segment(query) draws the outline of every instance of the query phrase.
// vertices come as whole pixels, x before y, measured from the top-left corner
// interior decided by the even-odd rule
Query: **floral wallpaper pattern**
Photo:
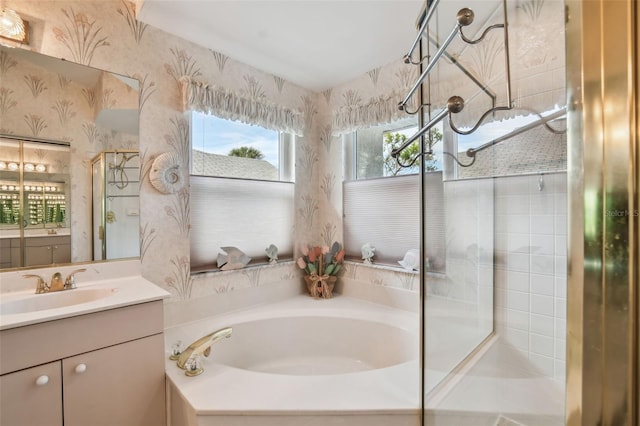
[[[293,264],[260,270],[232,271],[191,276],[189,268],[189,188],[168,197],[154,190],[146,178],[154,158],[161,153],[171,150],[180,156],[185,173],[188,169],[188,122],[182,109],[180,79],[184,77],[271,102],[278,107],[300,112],[304,118],[304,133],[296,138],[296,168],[294,241],[299,244],[326,244],[342,240],[342,164],[341,133],[407,116],[396,107],[417,77],[417,69],[398,60],[369,71],[351,82],[316,93],[241,63],[225,55],[184,40],[136,20],[134,3],[124,0],[84,1],[48,0],[34,1],[6,0],[4,6],[15,9],[31,23],[31,45],[18,47],[132,77],[139,81],[140,138],[138,142],[141,162],[140,197],[140,239],[142,271],[146,278],[170,291],[174,302],[295,278],[300,274]],[[32,98],[48,97],[60,101],[47,103],[46,111],[32,110],[19,117],[19,125],[26,134],[60,138],[80,144],[72,149],[72,174],[88,174],[88,159],[106,143],[132,144],[131,138],[108,135],[95,125],[88,112],[103,99],[104,93],[95,93],[91,88],[75,91],[64,90],[64,97],[55,96],[53,87],[65,88],[65,79],[37,81],[38,74],[21,71],[19,81],[8,84],[5,76],[16,66],[14,58],[0,54],[0,111],[4,114],[13,109],[26,93]],[[519,59],[513,69],[517,102],[535,106],[564,101],[558,70],[563,69],[560,37],[554,37],[562,27],[562,13],[556,10],[561,3],[541,0],[516,1],[512,21],[513,55]],[[359,265],[348,265],[344,277],[366,277],[369,282],[417,291],[415,274],[394,273],[377,277],[382,272]],[[469,65],[480,75],[493,75],[500,62],[501,48],[495,44],[476,52]],[[433,93],[442,99],[465,84],[462,79],[441,80],[442,93]],[[555,75],[548,90],[533,89],[532,85],[550,74]],[[544,53],[531,47],[531,37],[550,46]],[[73,216],[86,221],[89,215],[86,204],[72,207],[87,214]],[[67,130],[73,121],[82,125],[72,131]],[[544,31],[533,31],[541,22],[545,23]]]

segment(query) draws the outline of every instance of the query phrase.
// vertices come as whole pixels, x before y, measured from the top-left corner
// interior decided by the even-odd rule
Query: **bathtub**
[[[418,426],[420,417],[418,314],[339,295],[331,300],[315,300],[307,296],[298,296],[279,302],[201,320],[165,330],[168,409],[168,417],[170,426],[210,425],[215,426],[361,426]],[[227,326],[234,327],[232,336],[213,345],[210,357],[203,359],[204,374],[189,378],[168,358],[172,343],[181,339],[185,346],[202,336]]]

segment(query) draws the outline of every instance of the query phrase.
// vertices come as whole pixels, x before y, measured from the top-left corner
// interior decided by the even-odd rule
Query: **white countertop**
[[[37,229],[28,229],[24,230],[24,238],[39,237],[45,237],[66,236],[70,236],[70,228],[41,228]],[[20,229],[5,229],[0,231],[0,239],[13,238],[20,238]],[[50,231],[56,231],[52,234],[47,233]]]
[[[170,293],[139,275],[139,260],[80,265],[71,265],[57,268],[53,267],[0,273],[0,330],[2,330],[101,311],[163,299],[169,297]],[[3,313],[3,303],[8,305],[18,303],[22,300],[37,298],[37,302],[46,304],[45,298],[75,297],[80,296],[82,292],[95,292],[99,293],[103,296],[95,300],[49,309],[34,310],[24,313]],[[86,272],[76,274],[76,289],[40,294],[35,294],[36,278],[23,278],[25,274],[39,274],[49,283],[53,273],[60,272],[64,280],[71,272],[80,268],[87,268]]]

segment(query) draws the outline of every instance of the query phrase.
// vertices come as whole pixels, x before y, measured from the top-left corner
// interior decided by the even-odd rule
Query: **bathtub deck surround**
[[[419,398],[418,321],[416,313],[340,295],[321,303],[304,294],[281,301],[219,315],[166,329],[166,364],[172,424],[236,425],[240,415],[245,425],[277,424],[282,425],[305,424],[318,425],[337,420],[350,425],[383,425],[414,426],[419,418],[420,403]],[[205,372],[196,378],[186,377],[170,358],[172,341],[190,341],[223,327],[233,327],[233,337],[212,348],[211,357],[203,360]]]

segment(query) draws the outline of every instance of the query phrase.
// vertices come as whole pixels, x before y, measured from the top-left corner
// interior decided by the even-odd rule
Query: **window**
[[[391,155],[391,151],[401,145],[419,130],[415,118],[410,118],[393,123],[371,127],[356,131],[350,138],[350,147],[345,147],[347,159],[352,158],[346,165],[346,175],[349,180],[355,180],[382,177],[387,177],[418,173],[419,167],[419,161],[414,161],[419,151],[419,142],[415,142],[401,152],[398,163]],[[425,171],[437,171],[442,170],[442,142],[443,136],[441,123],[431,130],[432,153],[425,161]],[[402,167],[400,163],[408,167]]]
[[[192,155],[191,168],[191,268],[193,273],[214,270],[218,267],[218,257],[227,255],[222,247],[237,247],[252,259],[251,264],[267,262],[265,248],[272,244],[278,246],[279,260],[292,258],[293,252],[292,230],[294,219],[293,153],[295,136],[192,111],[191,120]]]
[[[210,115],[197,112],[191,112],[191,135],[192,145],[191,174],[201,176],[229,177],[236,178],[275,181],[293,181],[293,167],[294,163],[293,146],[293,136],[288,134],[267,129],[262,127],[224,119]]]
[[[419,130],[414,119],[408,119],[386,125],[376,126],[358,131],[344,137],[346,180],[343,187],[344,207],[344,237],[349,256],[357,259],[361,258],[360,247],[368,242],[376,248],[375,262],[397,265],[409,249],[420,249],[420,189],[419,160],[409,167],[400,167],[391,155],[391,150],[401,145]],[[429,271],[443,272],[445,268],[444,197],[442,171],[442,127],[434,129],[431,136],[433,154],[425,160],[425,213],[426,217],[425,232],[428,237],[426,245],[427,267]],[[419,145],[417,142],[405,150],[400,160],[408,166],[419,153]]]

